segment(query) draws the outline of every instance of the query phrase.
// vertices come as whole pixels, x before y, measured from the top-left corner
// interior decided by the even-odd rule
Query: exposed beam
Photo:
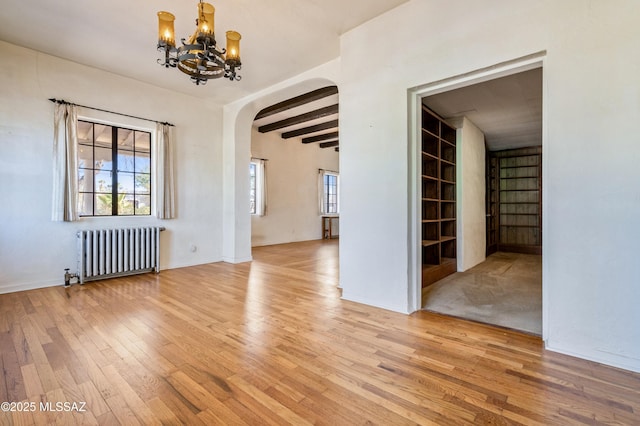
[[[276,130],[283,128],[317,119],[330,115],[337,114],[338,112],[338,104],[333,105],[322,108],[303,114],[272,123],[261,126],[258,129],[259,132],[264,133]]]
[[[322,148],[326,148],[335,147],[339,145],[339,141],[337,140],[333,140],[335,141],[324,142],[319,144],[319,147]]]
[[[337,86],[330,86],[322,88],[289,99],[265,108],[258,112],[254,120],[257,120],[263,118],[306,104],[338,93],[338,89]]]
[[[302,139],[302,143],[306,144],[316,142],[329,140],[338,138],[339,132],[331,132],[333,133],[328,133],[310,137]]]
[[[285,139],[291,138],[299,136],[316,132],[333,128],[338,127],[338,119],[323,123],[283,133],[282,134],[282,138]]]

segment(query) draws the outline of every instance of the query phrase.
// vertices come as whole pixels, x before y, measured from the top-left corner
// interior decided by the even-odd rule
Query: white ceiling
[[[468,118],[483,131],[490,150],[499,150],[532,146],[538,146],[542,144],[542,67],[532,70],[453,90],[424,98],[422,102],[443,118],[448,119],[463,116]]]
[[[176,39],[187,38],[194,32],[197,6],[197,0],[32,0],[3,0],[0,18],[0,39],[15,44],[180,92],[225,103],[235,100],[305,71],[339,56],[339,35],[407,1],[403,0],[210,0],[216,9],[215,20],[216,37],[224,47],[224,32],[232,29],[241,33],[242,81],[213,80],[203,87],[194,86],[186,75],[175,69],[165,69],[156,63],[161,54],[156,51],[157,35],[157,11],[165,10],[175,14]]]

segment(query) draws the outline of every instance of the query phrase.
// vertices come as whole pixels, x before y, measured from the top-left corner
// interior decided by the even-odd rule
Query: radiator
[[[160,251],[160,231],[164,230],[164,227],[140,227],[136,228],[108,229],[104,230],[82,230],[77,232],[78,244],[78,279],[80,284],[89,281],[154,271],[159,273],[160,267],[159,263]]]

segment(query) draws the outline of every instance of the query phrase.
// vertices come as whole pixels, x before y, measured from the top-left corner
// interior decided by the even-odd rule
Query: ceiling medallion
[[[182,46],[176,48],[174,26],[175,16],[169,12],[163,11],[158,12],[159,25],[157,49],[165,54],[163,59],[158,59],[158,63],[166,68],[175,67],[189,76],[196,85],[204,85],[208,80],[222,77],[237,81],[241,80],[241,76],[235,73],[241,69],[240,52],[240,43],[241,35],[235,31],[226,31],[226,49],[219,50],[216,45],[214,30],[214,18],[215,8],[210,3],[205,3],[201,0],[198,4],[198,17],[196,21],[196,32],[187,40],[181,38]]]

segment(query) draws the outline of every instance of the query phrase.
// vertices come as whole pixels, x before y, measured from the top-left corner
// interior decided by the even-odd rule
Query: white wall
[[[544,106],[543,179],[543,257],[544,337],[548,348],[640,372],[640,267],[637,257],[640,252],[640,194],[637,184],[640,180],[640,137],[635,129],[640,110],[638,76],[640,72],[640,35],[636,22],[640,12],[640,1],[620,0],[614,3],[579,0],[514,1],[490,0],[479,2],[440,0],[413,0],[341,36],[341,172],[342,196],[340,264],[344,298],[404,312],[410,309],[409,273],[409,190],[412,179],[409,172],[407,93],[409,89],[546,50],[543,73]]]
[[[321,217],[318,205],[318,168],[338,171],[339,154],[332,148],[320,148],[318,144],[302,144],[300,138],[282,139],[278,132],[260,133],[254,128],[252,132],[252,140],[251,153],[252,157],[268,159],[266,164],[267,172],[268,210],[265,216],[252,216],[252,246],[257,246],[322,239]]]
[[[0,183],[0,197],[4,206],[0,210],[0,293],[24,289],[63,284],[64,268],[76,269],[76,230],[81,229],[108,228],[121,226],[160,225],[168,229],[162,233],[161,268],[170,268],[217,261],[222,257],[222,195],[221,130],[222,108],[206,105],[202,100],[180,94],[6,43],[0,42]],[[176,143],[177,219],[160,221],[152,217],[118,218],[85,218],[73,223],[51,222],[53,103],[47,100],[52,97],[86,105],[176,124]],[[155,127],[152,123],[81,109],[79,114],[126,125]],[[191,84],[185,77],[185,84]]]
[[[457,161],[456,165],[457,181],[457,223],[458,247],[457,268],[459,272],[465,271],[482,262],[486,259],[486,199],[485,148],[484,135],[478,127],[465,116],[455,124],[457,128]]]

